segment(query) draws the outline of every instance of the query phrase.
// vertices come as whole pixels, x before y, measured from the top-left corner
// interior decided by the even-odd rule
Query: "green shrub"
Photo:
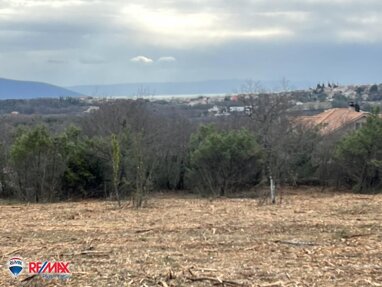
[[[382,188],[382,120],[376,113],[369,117],[367,123],[360,129],[341,140],[336,149],[336,157],[346,176],[345,181],[351,184],[354,190],[358,192],[364,192],[377,191]]]
[[[258,183],[260,179],[262,167],[262,154],[261,149],[254,136],[244,129],[237,131],[218,131],[212,126],[203,126],[191,137],[191,145],[189,175],[190,185],[196,191],[204,195],[218,195],[223,196],[227,193],[236,191],[248,185],[253,185]]]

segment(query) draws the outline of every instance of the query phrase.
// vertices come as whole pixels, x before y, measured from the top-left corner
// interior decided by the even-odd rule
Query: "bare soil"
[[[18,204],[0,203],[0,286],[174,286],[347,286],[382,286],[382,195],[363,195],[332,193],[300,189],[286,194],[281,205],[260,205],[256,199],[221,199],[213,200],[174,196],[156,196],[150,199],[148,207],[136,211],[128,206],[118,209],[116,203],[95,201],[48,204]],[[14,280],[7,270],[7,260],[14,255],[21,255],[25,261],[69,261],[72,275],[70,280],[45,280],[38,276],[32,277],[26,272]]]

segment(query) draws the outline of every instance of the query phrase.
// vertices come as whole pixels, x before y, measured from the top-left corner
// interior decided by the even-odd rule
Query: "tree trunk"
[[[276,202],[276,190],[273,178],[271,177],[273,176],[268,177],[270,178],[270,193],[272,205],[273,204],[277,203]]]

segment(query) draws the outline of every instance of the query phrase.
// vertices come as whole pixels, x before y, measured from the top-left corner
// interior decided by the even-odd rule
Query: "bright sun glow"
[[[128,5],[123,9],[124,21],[128,26],[132,26],[144,33],[149,33],[152,40],[160,44],[179,45],[217,41],[223,41],[232,39],[247,38],[267,38],[293,35],[292,31],[282,28],[244,28],[240,29],[229,24],[229,19],[225,19],[222,15],[219,19],[219,16],[207,13],[192,13],[188,14],[182,13],[172,10],[161,10],[163,9],[152,10],[140,5]]]

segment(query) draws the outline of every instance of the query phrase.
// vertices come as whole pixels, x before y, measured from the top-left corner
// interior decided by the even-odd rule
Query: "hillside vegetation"
[[[195,108],[175,103],[154,103],[144,100],[111,100],[99,103],[99,110],[78,115],[69,115],[59,118],[32,116],[4,116],[0,123],[0,196],[30,202],[42,202],[84,198],[104,198],[118,200],[131,199],[139,207],[144,205],[151,192],[162,190],[197,193],[202,196],[230,196],[248,188],[274,186],[276,191],[279,186],[317,185],[323,188],[334,186],[365,193],[380,193],[382,185],[382,120],[377,111],[370,116],[362,128],[344,135],[327,136],[320,133],[319,127],[301,125],[296,122],[294,111],[290,110],[294,99],[287,94],[250,94],[242,97],[243,104],[251,106],[250,113],[238,114],[227,117],[211,117],[195,116]],[[64,100],[60,105],[72,105],[70,101]],[[81,107],[81,101],[73,103]]]

